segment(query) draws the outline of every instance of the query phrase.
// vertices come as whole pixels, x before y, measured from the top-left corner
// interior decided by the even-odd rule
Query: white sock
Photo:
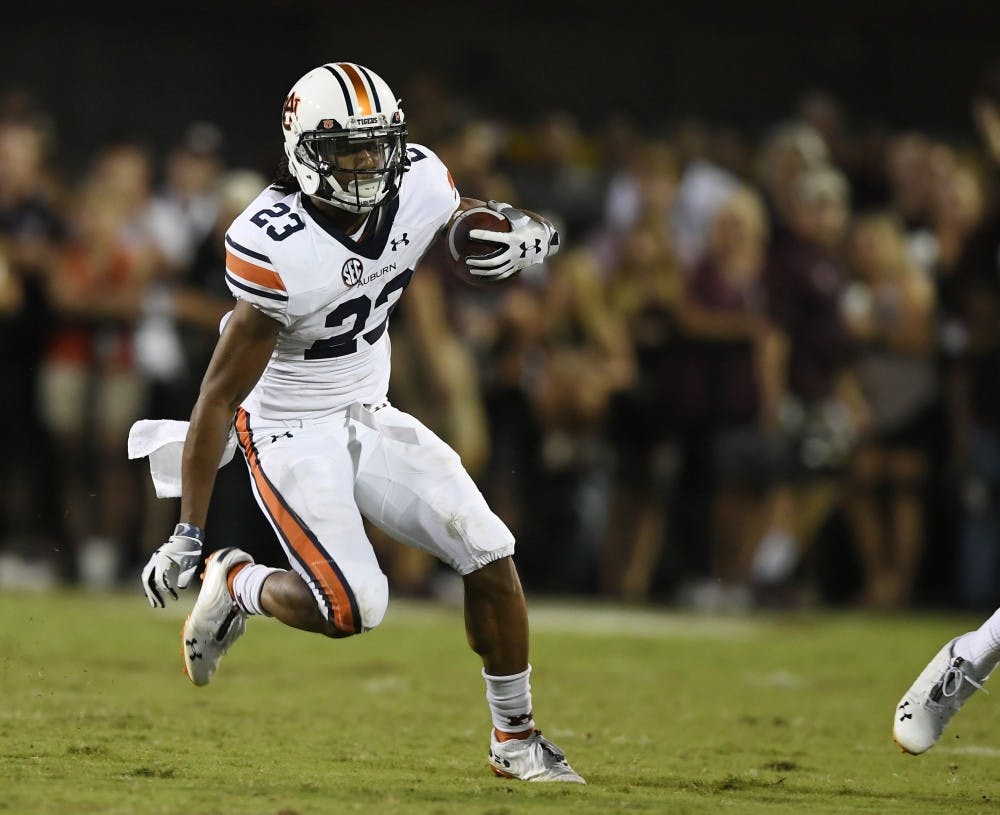
[[[262,588],[266,578],[275,573],[285,571],[280,569],[257,564],[251,564],[241,569],[232,580],[232,593],[238,606],[248,615],[266,615],[260,604]]]
[[[800,555],[799,547],[791,534],[778,530],[770,530],[762,538],[753,556],[751,566],[751,576],[754,582],[763,585],[772,585],[780,583],[791,576],[799,561]]]
[[[494,676],[487,674],[484,668],[482,674],[486,682],[487,690],[486,696],[490,709],[494,728],[505,733],[518,733],[528,730],[534,730],[535,724],[533,717],[529,678],[531,671],[530,664],[525,671],[509,676]]]
[[[1000,659],[1000,610],[998,610],[976,630],[960,636],[954,647],[954,652],[974,665],[980,673],[984,673],[996,666]]]

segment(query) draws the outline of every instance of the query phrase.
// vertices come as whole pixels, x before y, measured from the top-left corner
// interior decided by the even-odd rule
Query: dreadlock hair
[[[290,170],[287,156],[282,156],[278,164],[274,180],[271,185],[272,188],[285,193],[301,192],[301,186]]]

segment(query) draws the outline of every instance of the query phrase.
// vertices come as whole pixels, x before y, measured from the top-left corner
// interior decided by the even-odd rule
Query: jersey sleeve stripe
[[[225,242],[234,249],[247,256],[261,261],[270,264],[271,262],[270,258],[263,254],[245,247],[231,239],[231,237],[227,234],[225,238]]]
[[[226,254],[226,267],[229,272],[249,282],[268,289],[286,291],[286,288],[278,273],[246,261],[227,249]]]
[[[248,285],[227,271],[226,278],[231,285],[257,296],[282,302],[286,302],[289,297],[285,294],[280,294]]]

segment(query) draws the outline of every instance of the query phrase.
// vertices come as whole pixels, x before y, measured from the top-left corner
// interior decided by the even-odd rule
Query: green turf
[[[0,604],[0,813],[161,813],[254,815],[352,813],[474,813],[489,815],[532,813],[994,813],[1000,806],[1000,702],[977,694],[932,752],[919,758],[901,756],[889,739],[891,712],[903,690],[945,639],[976,622],[968,617],[876,617],[820,615],[715,619],[534,604],[534,701],[540,725],[565,751],[590,785],[531,785],[492,778],[484,764],[489,726],[477,660],[465,647],[460,610],[394,601],[384,626],[361,637],[337,642],[292,631],[270,620],[254,620],[209,687],[196,690],[180,673],[179,629],[184,610],[153,612],[138,593],[128,596],[2,594]]]

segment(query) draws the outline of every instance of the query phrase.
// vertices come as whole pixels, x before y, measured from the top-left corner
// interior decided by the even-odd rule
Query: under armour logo
[[[197,652],[194,647],[197,643],[197,639],[193,639],[189,640],[185,640],[185,644],[188,648],[189,652],[187,657],[192,660],[200,658],[203,658],[201,653]]]
[[[509,725],[514,726],[525,724],[533,718],[533,714],[530,711],[526,714],[512,716],[508,716],[509,721]]]
[[[397,247],[400,245],[407,245],[411,242],[408,239],[408,233],[404,232],[399,239],[391,239],[392,249],[393,251],[397,251]]]
[[[521,253],[520,257],[525,258],[528,252],[533,250],[536,255],[541,252],[541,238],[536,238],[532,247],[523,242],[520,245]]]
[[[899,719],[900,722],[914,718],[912,713],[905,712],[906,708],[910,705],[910,701],[907,700],[900,704],[897,710],[904,711]]]
[[[281,434],[271,435],[272,443],[276,443],[279,438],[287,437],[288,438],[293,438],[293,436],[290,432],[286,431],[286,432]]]
[[[509,760],[501,757],[495,753],[491,748],[489,754],[490,759],[495,763],[503,766],[510,769],[511,764]]]

